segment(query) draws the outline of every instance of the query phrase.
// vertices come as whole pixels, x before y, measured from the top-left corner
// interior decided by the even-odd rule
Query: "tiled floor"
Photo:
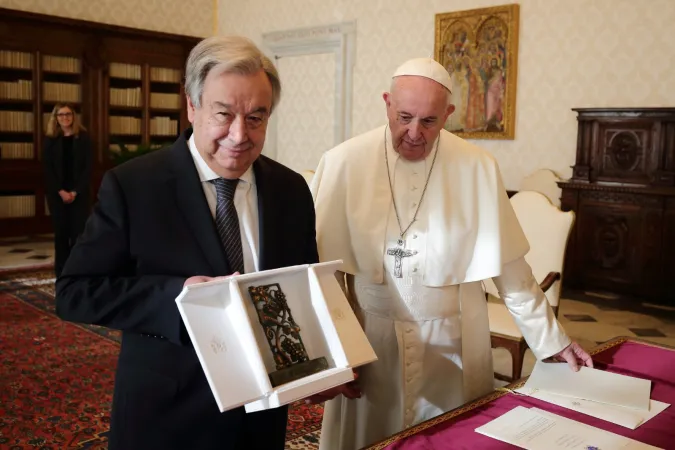
[[[40,236],[9,238],[0,238],[0,271],[2,270],[47,266],[54,263],[54,246],[51,235],[38,235]]]
[[[594,304],[575,300],[563,299],[561,303],[558,318],[567,333],[583,347],[588,350],[603,342],[618,336],[625,336],[638,337],[658,343],[675,346],[675,319],[672,319],[672,314],[659,313],[659,317],[653,315],[616,309],[612,307],[611,298],[604,303]],[[511,376],[511,356],[505,349],[493,349],[493,359],[495,372]],[[529,349],[526,354],[523,369],[523,376],[529,375],[534,365],[535,359],[532,353]]]

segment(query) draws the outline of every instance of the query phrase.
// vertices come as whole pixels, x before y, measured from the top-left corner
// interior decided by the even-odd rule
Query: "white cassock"
[[[491,392],[494,386],[487,306],[481,280],[493,278],[534,354],[540,359],[556,354],[571,343],[557,321],[523,257],[530,249],[502,184],[497,164],[488,153],[442,129],[435,163],[423,200],[421,196],[431,167],[435,149],[424,161],[412,162],[401,159],[391,146],[391,136],[387,134],[389,167],[402,228],[408,227],[421,200],[418,216],[404,236],[406,256],[401,258],[401,278],[395,277],[395,257],[386,252],[397,247],[400,231],[394,209],[384,156],[384,126],[347,141],[324,155],[311,184],[317,210],[317,236],[320,258],[324,261],[342,259],[347,276],[348,296],[379,360],[358,370],[363,397],[352,401],[341,396],[326,403],[320,442],[320,450],[355,450]]]

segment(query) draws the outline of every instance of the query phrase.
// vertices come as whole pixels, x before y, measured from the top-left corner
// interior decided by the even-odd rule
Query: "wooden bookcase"
[[[92,180],[93,200],[104,172],[112,166],[110,151],[118,150],[120,142],[131,150],[140,145],[171,143],[188,124],[183,83],[185,59],[199,38],[146,31],[24,12],[0,8],[0,237],[51,232],[51,225],[46,206],[41,154],[47,122],[55,103],[64,101],[74,104],[91,138],[95,155]]]

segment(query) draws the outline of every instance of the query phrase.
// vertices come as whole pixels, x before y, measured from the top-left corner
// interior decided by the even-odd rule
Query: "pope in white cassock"
[[[592,367],[591,357],[567,336],[557,320],[523,257],[530,248],[508,199],[496,161],[490,154],[442,129],[454,106],[450,104],[451,80],[446,70],[431,58],[409,60],[395,71],[390,92],[383,94],[389,123],[345,142],[323,155],[311,184],[316,205],[318,249],[322,261],[343,259],[345,275],[338,276],[379,360],[359,369],[357,384],[361,390],[360,399],[348,385],[325,393],[323,400],[344,393],[326,403],[320,445],[321,450],[352,450],[366,446],[490,392],[494,388],[487,306],[481,280],[492,278],[537,359],[555,356],[566,361],[577,371],[577,358]]]

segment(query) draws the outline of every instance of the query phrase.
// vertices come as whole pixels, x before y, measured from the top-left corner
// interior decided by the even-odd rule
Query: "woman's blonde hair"
[[[54,107],[49,119],[46,135],[49,137],[55,137],[63,135],[63,131],[58,123],[57,116],[58,111],[63,108],[68,108],[73,114],[73,124],[72,122],[73,135],[78,136],[81,131],[86,131],[86,128],[81,124],[80,119],[73,105],[66,103],[57,103]]]

